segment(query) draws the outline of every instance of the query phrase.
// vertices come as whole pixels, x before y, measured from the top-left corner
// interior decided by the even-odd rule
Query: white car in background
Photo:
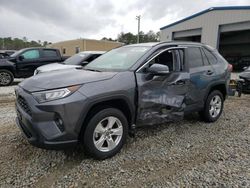
[[[75,68],[82,67],[86,65],[98,57],[105,53],[105,51],[85,51],[74,55],[67,59],[63,62],[58,63],[54,63],[38,67],[34,72],[34,76],[35,75],[47,72],[61,70],[66,69],[70,69]]]

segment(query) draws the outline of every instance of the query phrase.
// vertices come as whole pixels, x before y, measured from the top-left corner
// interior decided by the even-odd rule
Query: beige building
[[[59,49],[62,55],[67,56],[71,56],[81,51],[107,51],[112,49],[123,45],[123,43],[117,42],[108,41],[102,40],[82,39],[77,39],[75,40],[71,40],[59,42],[48,45],[48,47],[55,48]]]

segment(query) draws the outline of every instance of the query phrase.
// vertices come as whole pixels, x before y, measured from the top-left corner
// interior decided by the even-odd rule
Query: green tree
[[[18,50],[23,48],[32,47],[36,47],[43,46],[37,42],[33,40],[31,41],[27,41],[29,40],[25,37],[21,38],[23,39],[16,38],[6,37],[4,38],[0,38],[1,46],[0,44],[0,49],[3,50]]]

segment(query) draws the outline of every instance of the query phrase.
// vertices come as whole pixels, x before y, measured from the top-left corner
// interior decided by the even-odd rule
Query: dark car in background
[[[5,59],[9,57],[9,54],[8,54],[4,52],[0,52],[0,59]]]
[[[5,59],[9,57],[11,55],[17,51],[15,50],[1,50],[0,53],[0,59]]]
[[[243,92],[243,94],[250,94],[250,65],[249,67],[245,67],[243,72],[239,74],[239,80],[237,80],[236,90],[237,90],[239,98]]]
[[[134,129],[140,126],[152,126],[156,124],[161,124],[173,121],[180,121],[187,113],[198,112],[205,122],[215,122],[220,116],[223,110],[223,104],[227,97],[231,66],[227,62],[216,50],[204,44],[185,42],[163,42],[161,43],[144,43],[125,46],[114,49],[104,54],[87,65],[82,69],[75,69],[56,71],[49,73],[36,75],[21,82],[15,90],[17,100],[16,104],[17,116],[16,122],[30,143],[36,146],[44,148],[60,148],[71,147],[81,142],[86,152],[99,159],[104,159],[112,156],[119,152],[126,140],[128,133],[133,134]]]
[[[0,59],[0,86],[7,86],[11,84],[13,82],[14,78],[26,78],[32,76],[34,73],[34,71],[37,67],[51,63],[64,61],[67,57],[62,57],[59,50],[58,49],[46,48],[27,48],[20,50],[7,57],[3,59]]]
[[[42,66],[36,69],[34,73],[34,75],[35,75],[47,72],[60,70],[67,69],[76,68],[80,68],[86,65],[98,57],[105,53],[105,51],[85,51],[74,55],[67,59],[63,62],[58,63],[54,63],[47,65]]]

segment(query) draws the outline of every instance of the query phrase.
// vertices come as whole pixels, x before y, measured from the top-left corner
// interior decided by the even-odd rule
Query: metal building
[[[218,49],[223,56],[231,63],[234,64],[235,69],[240,69],[245,66],[250,65],[250,6],[230,6],[228,7],[213,7],[200,12],[178,21],[160,28],[161,32],[161,41],[170,41],[175,40],[192,41],[201,42],[209,45]]]

